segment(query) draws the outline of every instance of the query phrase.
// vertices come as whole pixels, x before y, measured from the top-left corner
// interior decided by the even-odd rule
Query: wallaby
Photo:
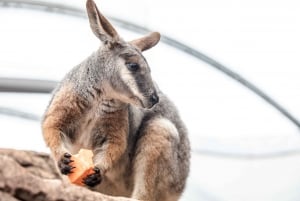
[[[42,124],[43,136],[55,159],[62,174],[69,175],[74,167],[70,166],[70,157],[82,148],[93,150],[94,173],[87,176],[83,181],[86,186],[92,189],[108,195],[131,197],[139,200],[150,201],[174,201],[179,199],[184,189],[189,170],[190,152],[190,147],[186,129],[174,105],[158,88],[153,82],[147,62],[141,52],[155,46],[160,39],[160,34],[156,32],[130,42],[124,41],[105,17],[100,13],[93,0],[87,0],[87,9],[90,25],[92,30],[102,43],[98,50],[68,73],[56,89],[44,116]]]

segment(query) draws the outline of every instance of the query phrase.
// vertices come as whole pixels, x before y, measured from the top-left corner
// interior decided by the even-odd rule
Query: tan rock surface
[[[135,201],[129,198],[113,197],[101,194],[82,187],[76,186],[63,181],[60,177],[50,156],[46,154],[33,152],[7,149],[0,149],[0,201],[74,201]]]

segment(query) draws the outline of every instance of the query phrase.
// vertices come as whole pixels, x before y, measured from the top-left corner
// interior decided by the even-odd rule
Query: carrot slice
[[[73,172],[68,175],[70,181],[75,184],[82,186],[85,184],[83,182],[82,184],[83,177],[84,179],[87,175],[92,174],[94,173],[93,168],[93,160],[92,162],[93,153],[91,150],[83,149],[81,149],[76,155],[72,155],[71,160],[75,161],[69,164],[74,167],[76,167],[72,170]]]

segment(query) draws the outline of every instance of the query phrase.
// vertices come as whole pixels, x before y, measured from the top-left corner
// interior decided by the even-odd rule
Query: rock
[[[118,197],[114,197],[94,192],[86,188],[73,185],[62,180],[51,157],[47,154],[28,151],[23,151],[7,149],[0,149],[0,201],[76,201],[95,201],[93,200],[102,201],[137,201],[133,199]]]

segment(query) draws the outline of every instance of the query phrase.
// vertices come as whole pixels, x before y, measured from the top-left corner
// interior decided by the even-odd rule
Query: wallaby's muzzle
[[[150,96],[149,101],[151,106],[148,108],[151,108],[156,104],[159,102],[159,98],[156,92],[154,93]]]
[[[142,107],[146,109],[150,109],[154,106],[159,102],[159,98],[156,92],[153,93],[149,96],[147,98],[145,97],[144,101],[140,101],[142,102]]]

